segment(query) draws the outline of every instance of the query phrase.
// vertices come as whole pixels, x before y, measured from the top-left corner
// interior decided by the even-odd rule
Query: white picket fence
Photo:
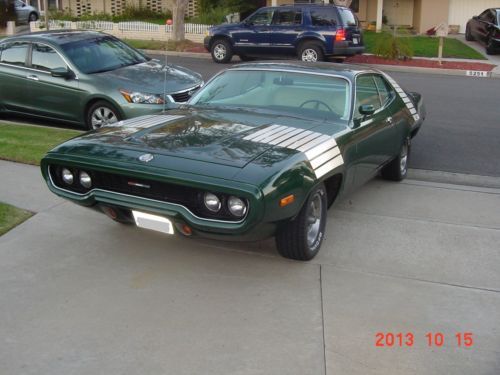
[[[113,30],[114,24],[113,22],[109,21],[96,21],[90,20],[92,21],[77,21],[76,24],[76,29],[97,30],[106,31]]]
[[[133,21],[131,22],[120,22],[118,25],[119,30],[124,31],[149,32],[159,32],[160,30],[160,25],[151,23],[137,21]]]
[[[213,25],[211,25],[187,23],[185,25],[185,32],[191,34],[205,34],[205,32]],[[170,34],[173,30],[173,26],[171,25],[165,25],[165,31]]]

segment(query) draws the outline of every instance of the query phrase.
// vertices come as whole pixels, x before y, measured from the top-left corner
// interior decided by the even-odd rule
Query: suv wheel
[[[211,54],[214,62],[219,63],[228,63],[231,59],[233,54],[231,45],[227,40],[223,39],[218,39],[213,42],[211,49]]]
[[[319,43],[311,42],[306,42],[300,46],[299,51],[299,59],[303,61],[310,62],[324,61],[324,55],[322,47]]]

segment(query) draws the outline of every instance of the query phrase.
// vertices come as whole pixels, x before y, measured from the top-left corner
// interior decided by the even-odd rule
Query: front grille
[[[91,171],[85,170],[91,177],[93,182],[92,189],[100,189],[113,192],[171,203],[182,205],[198,217],[229,221],[238,221],[242,218],[236,218],[230,214],[228,210],[224,207],[219,213],[215,214],[206,209],[203,203],[203,197],[204,191],[186,186],[152,180],[132,178],[124,175],[107,173],[98,171]],[[62,166],[51,166],[49,170],[52,180],[57,187],[76,192],[81,194],[89,191],[78,184],[77,176],[72,186],[64,184],[61,178]],[[76,168],[69,168],[75,176],[79,175],[80,170]]]
[[[199,86],[185,91],[174,94],[171,95],[175,102],[187,102],[191,97],[200,87]]]

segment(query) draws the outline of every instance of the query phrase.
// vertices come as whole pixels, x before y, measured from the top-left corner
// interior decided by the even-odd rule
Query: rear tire
[[[410,143],[408,139],[406,139],[401,148],[400,152],[397,157],[388,164],[382,168],[381,174],[384,179],[395,181],[401,181],[407,177],[408,167],[408,163],[410,152]]]
[[[470,25],[468,24],[467,23],[465,35],[465,39],[468,41],[474,41],[474,37],[473,37],[470,29]]]
[[[38,19],[38,15],[34,12],[30,13],[30,14],[28,18],[28,23],[32,22],[36,22]]]
[[[115,123],[121,120],[121,116],[119,112],[113,105],[106,101],[100,100],[91,105],[86,114],[86,125],[89,130],[95,130],[107,125]]]
[[[312,190],[304,205],[296,218],[283,224],[278,230],[276,237],[276,243],[278,251],[283,257],[291,259],[304,261],[312,259],[319,251],[325,235],[326,220],[327,214],[327,193],[323,183]]]
[[[231,45],[226,39],[216,39],[212,44],[211,49],[211,53],[213,61],[217,63],[228,63],[232,59],[233,53]]]
[[[309,62],[313,62],[324,61],[325,57],[324,58],[324,53],[322,47],[319,43],[315,42],[305,42],[299,46],[298,56],[299,60]]]

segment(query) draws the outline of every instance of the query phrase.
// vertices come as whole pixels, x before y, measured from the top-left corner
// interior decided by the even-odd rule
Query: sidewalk
[[[489,63],[493,64],[497,66],[494,70],[493,68],[493,74],[497,76],[500,76],[500,54],[494,55],[487,55],[485,52],[485,47],[481,44],[479,42],[473,41],[467,41],[465,40],[465,36],[461,34],[457,34],[459,35],[455,35],[451,36],[454,37],[477,51],[487,58]]]
[[[327,237],[319,255],[310,263],[293,262],[278,257],[272,240],[248,245],[171,237],[114,223],[102,215],[50,196],[37,168],[0,161],[0,200],[40,212],[31,219],[0,238],[0,336],[0,373],[105,374],[171,373],[178,374],[315,374],[494,374],[500,371],[500,315],[500,260],[498,248],[500,241],[500,190],[410,180],[396,184],[376,179],[329,211]],[[376,333],[414,333],[413,346],[376,347]],[[474,344],[471,348],[457,347],[456,332],[473,332]],[[445,340],[443,347],[428,347],[426,333],[443,333]]]

